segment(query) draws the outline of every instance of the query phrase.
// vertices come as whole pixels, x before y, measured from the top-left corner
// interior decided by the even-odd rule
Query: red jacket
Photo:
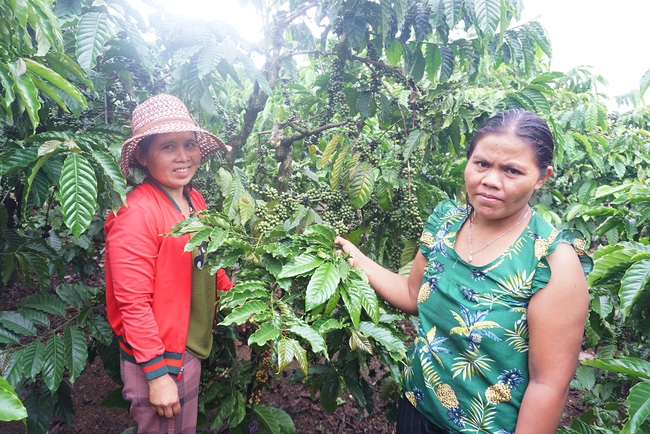
[[[190,235],[178,237],[165,236],[184,216],[159,188],[144,181],[127,196],[127,204],[118,211],[117,216],[111,213],[105,222],[106,244],[105,257],[107,314],[109,323],[120,340],[121,353],[128,359],[140,364],[148,380],[167,374],[178,374],[181,370],[188,331],[192,284],[192,252],[183,252]],[[196,190],[190,189],[190,197],[195,210],[206,209],[205,200]],[[233,285],[222,269],[217,274],[217,289],[228,290]]]

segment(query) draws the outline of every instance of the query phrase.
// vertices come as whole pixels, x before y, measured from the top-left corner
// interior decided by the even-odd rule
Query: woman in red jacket
[[[105,225],[106,241],[106,295],[108,319],[120,342],[121,356],[121,374],[124,385],[123,396],[130,404],[130,411],[138,426],[138,433],[192,433],[196,431],[201,360],[210,354],[216,290],[228,290],[232,285],[224,271],[220,270],[216,277],[201,267],[201,252],[183,252],[190,235],[177,238],[163,235],[192,213],[207,208],[202,195],[191,187],[191,181],[199,165],[217,152],[231,150],[219,138],[196,125],[182,101],[175,97],[163,94],[150,98],[134,109],[132,116],[132,136],[122,144],[121,170],[127,177],[131,168],[137,167],[146,174],[145,179],[128,194],[126,204],[115,214],[109,214]]]

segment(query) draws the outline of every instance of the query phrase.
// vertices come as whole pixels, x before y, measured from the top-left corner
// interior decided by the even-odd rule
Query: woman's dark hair
[[[495,115],[486,121],[475,133],[467,149],[467,159],[471,156],[478,142],[487,135],[494,134],[513,134],[531,144],[536,154],[538,166],[543,173],[550,164],[551,166],[554,150],[554,142],[553,137],[547,122],[531,111],[520,109],[509,109]]]

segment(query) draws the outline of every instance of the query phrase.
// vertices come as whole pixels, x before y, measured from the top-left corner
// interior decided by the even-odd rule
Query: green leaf
[[[612,246],[612,248],[607,250],[603,249],[604,254],[595,260],[593,269],[588,278],[588,282],[592,284],[602,280],[607,279],[612,276],[623,272],[629,268],[631,264],[630,260],[637,252],[631,249],[623,248],[619,246]]]
[[[373,168],[368,162],[361,162],[355,168],[348,186],[348,192],[350,199],[350,203],[355,209],[360,209],[367,204],[370,199],[374,189],[374,182],[375,180]]]
[[[393,39],[387,46],[385,51],[388,62],[390,65],[394,66],[398,65],[404,53],[404,47],[401,42],[397,39]]]
[[[93,168],[85,157],[77,153],[71,153],[66,159],[62,169],[60,181],[60,189],[57,195],[61,204],[61,211],[66,225],[77,238],[89,227],[97,207],[97,182]]]
[[[74,384],[75,381],[85,368],[88,357],[88,349],[84,332],[77,326],[71,326],[64,330],[65,358],[65,365],[68,369],[70,383]]]
[[[97,58],[103,53],[103,49],[110,36],[110,32],[109,21],[107,15],[103,13],[91,12],[82,15],[81,20],[77,23],[76,44],[76,57],[80,66],[88,73],[95,67]]]
[[[27,418],[27,411],[14,389],[4,378],[0,377],[0,401],[3,405],[0,405],[0,421],[8,421],[21,420]]]
[[[66,307],[59,297],[58,297],[53,294],[37,294],[24,297],[17,302],[18,307],[27,307],[63,317],[66,315]]]
[[[379,319],[379,302],[378,297],[375,291],[369,284],[367,276],[363,271],[356,267],[352,267],[350,271],[348,283],[346,287],[347,291],[355,291],[361,303],[361,305],[373,322],[377,323]]]
[[[63,378],[63,373],[65,366],[65,345],[62,339],[54,334],[49,340],[46,345],[45,354],[45,360],[42,371],[43,380],[49,390],[53,393],[57,390]]]
[[[628,411],[629,417],[628,421],[620,432],[622,434],[633,434],[638,432],[641,427],[650,416],[650,382],[642,382],[637,384],[631,389],[628,397],[629,407]]]
[[[7,344],[16,345],[20,344],[20,336],[16,334],[11,331],[4,328],[4,327],[0,326],[0,344]]]
[[[337,267],[332,262],[325,262],[318,267],[312,276],[308,284],[305,297],[306,308],[307,312],[312,310],[328,301],[334,294],[340,280],[340,275]]]
[[[356,328],[358,328],[362,309],[362,305],[358,291],[356,291],[349,281],[344,281],[341,289],[339,292],[343,300],[353,325]]]
[[[254,405],[254,410],[260,422],[273,434],[295,434],[296,430],[295,425],[290,415],[280,408],[272,407],[260,404]]]
[[[351,145],[348,145],[341,149],[336,158],[331,170],[330,177],[330,186],[332,191],[338,190],[341,181],[341,177],[343,169],[344,164],[349,153],[351,149]]]
[[[309,253],[304,253],[296,258],[295,260],[290,262],[283,266],[282,270],[278,276],[281,279],[307,274],[318,267],[323,263],[323,259]]]
[[[442,64],[442,56],[441,51],[437,44],[427,44],[425,48],[426,71],[428,79],[432,82],[436,81],[437,76]]]
[[[619,295],[621,302],[621,306],[622,319],[625,320],[636,304],[637,300],[641,299],[643,295],[649,291],[648,283],[650,280],[650,260],[646,259],[634,263],[627,269],[621,281],[621,286],[619,291]]]
[[[31,59],[24,58],[27,70],[38,76],[41,79],[47,81],[70,97],[77,101],[81,105],[86,108],[87,102],[80,90],[56,72],[49,68]],[[67,106],[65,104],[61,104],[57,99],[53,98],[63,108],[67,110]]]
[[[10,311],[2,311],[0,314],[0,325],[9,330],[17,334],[27,336],[32,336],[36,335],[37,331],[35,325],[28,319],[24,317],[20,314],[16,312]]]
[[[426,142],[429,136],[428,134],[423,132],[420,130],[413,130],[409,135],[406,141],[403,153],[405,160],[409,159],[414,151],[419,150]]]
[[[475,22],[475,26],[479,29],[483,35],[483,39],[488,40],[492,38],[496,32],[501,16],[501,0],[474,0],[474,7],[476,14],[477,21]]]
[[[83,311],[86,312],[83,317],[80,313],[79,325],[87,328],[90,336],[105,345],[110,345],[113,339],[114,335],[113,331],[104,316],[93,313],[91,307]]]
[[[650,69],[648,69],[643,75],[641,78],[640,82],[639,91],[640,97],[644,97],[643,96],[650,86]]]
[[[187,252],[193,251],[197,247],[204,243],[209,237],[213,229],[206,227],[193,234],[190,239],[184,247],[184,251]]]
[[[34,130],[40,123],[40,119],[38,113],[41,108],[41,104],[39,100],[38,89],[29,76],[22,72],[27,69],[25,63],[21,58],[14,64],[8,64],[9,67],[14,79],[13,84],[13,89],[18,100],[27,112],[29,118]]]
[[[94,158],[100,165],[104,172],[103,179],[107,184],[120,198],[122,203],[117,203],[113,204],[113,211],[116,212],[126,200],[126,181],[119,167],[112,156],[104,152],[94,150],[92,154]]]
[[[325,342],[322,336],[316,331],[312,328],[305,324],[291,324],[288,329],[297,335],[303,338],[309,342],[314,353],[322,352],[327,357],[327,347]]]
[[[256,331],[249,337],[248,341],[248,345],[256,344],[257,345],[262,346],[269,341],[273,341],[277,339],[280,335],[280,331],[275,327],[273,323],[269,322],[264,322],[266,323],[261,324],[257,331]]]
[[[332,137],[326,146],[322,153],[319,165],[320,168],[324,168],[332,163],[330,159],[336,149],[337,146],[344,134],[339,134]]]
[[[351,335],[349,341],[349,346],[352,351],[360,350],[368,354],[373,354],[372,346],[368,338],[358,331],[356,330],[351,330]]]
[[[364,335],[372,338],[381,345],[389,352],[398,354],[402,358],[406,357],[406,348],[403,342],[403,340],[396,336],[389,330],[370,322],[362,321],[359,326],[359,331],[363,333]]]
[[[462,14],[464,0],[442,0],[443,5],[447,24],[450,29],[454,28],[461,18]]]
[[[278,371],[281,371],[289,365],[293,361],[295,352],[295,348],[293,342],[296,341],[292,339],[282,338],[278,344]]]
[[[248,302],[243,306],[235,309],[228,315],[224,319],[220,324],[228,326],[229,325],[234,324],[238,325],[246,322],[252,314],[253,315],[258,314],[263,311],[269,309],[266,303],[261,301],[257,301]]]
[[[454,71],[454,54],[452,50],[448,47],[442,44],[440,47],[442,58],[441,72],[439,78],[440,82],[446,82],[450,78]]]
[[[630,378],[650,380],[650,362],[644,361],[646,360],[630,357],[617,357],[615,358],[605,358],[581,361],[582,365],[590,366],[608,371],[624,374],[630,377]]]
[[[33,379],[40,373],[44,365],[46,349],[44,345],[39,341],[32,341],[24,350],[21,359],[22,369],[22,373],[25,377]]]
[[[199,79],[202,79],[216,69],[223,58],[222,48],[216,44],[206,44],[201,50],[199,54],[197,66]]]
[[[336,373],[332,373],[326,377],[322,384],[320,391],[320,401],[324,409],[331,413],[335,411],[337,407],[337,399],[339,395],[340,387],[339,377]]]

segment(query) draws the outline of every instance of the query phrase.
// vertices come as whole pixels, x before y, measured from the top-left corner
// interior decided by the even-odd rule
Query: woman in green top
[[[591,270],[591,261],[584,252],[586,242],[578,231],[557,231],[528,205],[530,198],[552,175],[553,138],[547,123],[532,112],[517,109],[503,112],[491,118],[477,131],[467,150],[468,162],[464,172],[468,205],[462,207],[450,200],[439,203],[424,227],[420,248],[408,277],[400,276],[383,268],[364,255],[352,243],[339,237],[336,241],[350,256],[350,264],[364,270],[376,291],[393,306],[418,317],[418,333],[410,350],[408,363],[404,373],[404,397],[399,404],[397,433],[555,433],[561,418],[581,346],[588,305],[588,294],[585,273]]]

